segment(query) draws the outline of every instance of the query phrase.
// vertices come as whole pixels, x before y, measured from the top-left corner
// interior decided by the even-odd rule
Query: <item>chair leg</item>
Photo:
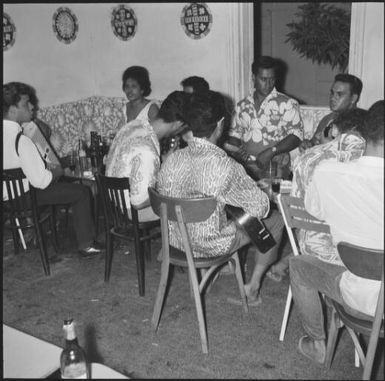
[[[106,231],[106,242],[105,263],[105,274],[104,281],[107,282],[109,281],[112,263],[113,253],[113,245],[114,237],[110,232]]]
[[[288,321],[289,314],[292,300],[292,293],[290,285],[289,288],[286,302],[284,314],[280,332],[279,341],[283,341]]]
[[[148,240],[143,241],[144,251],[146,258],[150,263],[151,261],[151,239],[146,239]],[[150,232],[147,230],[143,232],[145,235],[149,235]]]
[[[58,247],[59,247],[58,243],[56,225],[56,211],[54,206],[52,206],[52,214],[50,218],[50,222],[51,234],[52,244],[56,253],[60,252],[59,251]]]
[[[235,252],[232,256],[235,262],[235,275],[237,280],[241,298],[244,311],[247,313],[249,312],[248,303],[247,305],[247,300],[244,287],[244,282],[242,274],[241,266],[239,258],[238,252]]]
[[[201,340],[202,349],[203,353],[208,354],[208,342],[207,338],[206,325],[204,316],[203,311],[201,295],[199,291],[199,287],[196,270],[189,268],[190,279],[191,281],[194,297],[195,302],[198,321]]]
[[[169,275],[170,263],[164,258],[163,258],[161,266],[161,275],[155,303],[154,308],[152,319],[152,325],[155,331],[157,331],[160,319],[163,304]]]
[[[16,230],[15,229],[11,229],[13,241],[14,247],[15,256],[16,255],[19,253],[20,242],[19,244],[19,238]]]
[[[135,228],[134,230],[135,252],[138,279],[139,293],[140,297],[145,295],[145,286],[144,267],[144,257],[141,243],[139,235],[139,233]]]
[[[334,308],[332,307],[330,326],[329,330],[328,337],[326,352],[325,365],[327,369],[330,369],[334,354],[340,325],[337,321],[339,319],[336,312]]]
[[[50,270],[47,252],[45,243],[42,232],[42,228],[40,224],[35,222],[35,229],[38,242],[39,246],[41,259],[43,266],[44,271],[46,276],[50,275]]]

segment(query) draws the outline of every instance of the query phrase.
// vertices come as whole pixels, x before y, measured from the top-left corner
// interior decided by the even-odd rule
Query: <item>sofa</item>
[[[37,116],[51,127],[52,131],[51,142],[60,157],[65,156],[73,150],[77,150],[79,138],[89,142],[91,131],[96,131],[103,136],[109,136],[117,131],[125,123],[123,110],[126,99],[122,97],[93,96],[88,98],[66,103],[51,106],[43,107],[39,110]],[[331,112],[328,107],[305,106],[301,105],[300,110],[304,125],[305,138],[310,138],[322,117]],[[294,150],[291,154],[293,160],[298,154],[298,150]]]

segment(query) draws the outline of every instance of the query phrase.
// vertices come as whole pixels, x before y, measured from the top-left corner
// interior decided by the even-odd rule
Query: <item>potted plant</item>
[[[333,5],[322,3],[307,3],[307,4],[299,6],[300,12],[294,14],[299,17],[298,21],[287,24],[290,30],[288,34],[286,42],[290,42],[295,50],[301,54],[301,57],[305,57],[320,64],[330,64],[334,70],[337,65],[344,73],[348,66],[350,34],[350,12],[342,8],[337,7]]]

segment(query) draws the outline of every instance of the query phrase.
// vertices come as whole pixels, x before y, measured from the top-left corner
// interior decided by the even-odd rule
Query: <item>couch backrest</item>
[[[52,130],[51,142],[59,156],[65,156],[72,150],[78,148],[78,140],[82,139],[88,142],[90,138],[90,131],[96,131],[103,136],[107,136],[111,133],[115,132],[125,123],[123,109],[127,100],[122,97],[93,96],[88,98],[84,99],[52,106],[42,107],[38,112],[38,117],[48,124]],[[311,138],[320,120],[331,111],[328,107],[307,106],[301,105],[300,112],[304,125],[305,138]],[[292,160],[299,154],[297,149],[291,152],[291,156]],[[157,101],[160,107],[161,102]]]
[[[126,99],[122,97],[93,96],[88,98],[76,101],[41,108],[38,112],[37,116],[49,125],[52,130],[51,142],[59,156],[64,156],[74,149],[78,149],[78,140],[81,139],[88,141],[90,138],[90,131],[96,131],[103,136],[108,135],[112,132],[116,132],[125,122],[124,118],[123,109]]]

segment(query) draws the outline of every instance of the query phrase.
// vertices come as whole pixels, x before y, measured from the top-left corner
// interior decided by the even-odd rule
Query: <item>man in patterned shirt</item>
[[[171,154],[162,165],[157,181],[157,188],[160,193],[167,196],[185,198],[191,198],[209,196],[214,196],[217,201],[217,208],[206,221],[189,225],[194,257],[212,257],[235,251],[251,242],[246,234],[236,227],[235,223],[226,217],[225,206],[227,204],[242,208],[246,212],[253,216],[260,218],[268,217],[264,221],[266,226],[275,239],[277,244],[265,254],[260,254],[254,247],[256,264],[250,281],[244,286],[249,305],[256,305],[260,303],[259,292],[261,279],[267,268],[276,258],[277,252],[283,229],[283,222],[277,210],[269,210],[269,198],[246,173],[244,168],[216,145],[222,134],[225,109],[222,96],[218,93],[211,91],[206,95],[194,95],[186,108],[184,115],[190,127],[187,147]],[[183,249],[182,240],[176,223],[170,223],[170,244],[179,249]]]
[[[237,104],[233,124],[229,132],[230,142],[238,138],[237,146],[241,147],[240,151],[247,153],[242,158],[246,161],[245,166],[251,176],[258,178],[262,177],[261,170],[265,170],[271,160],[279,163],[279,167],[282,171],[281,175],[285,177],[290,174],[290,159],[289,152],[298,147],[303,139],[303,123],[299,111],[299,106],[297,101],[277,91],[275,87],[276,75],[276,62],[272,57],[262,56],[252,64],[252,75],[255,91]],[[229,144],[224,147],[230,152],[234,150]]]
[[[163,101],[156,119],[150,123],[146,121],[133,120],[122,127],[115,136],[106,160],[106,175],[113,177],[128,177],[130,184],[130,195],[126,192],[126,202],[128,209],[131,203],[138,211],[138,216],[140,221],[147,221],[159,219],[159,217],[153,212],[149,202],[148,187],[155,185],[156,175],[160,167],[160,140],[177,134],[183,130],[184,126],[184,121],[182,116],[182,112],[184,104],[189,95],[179,91],[174,91]]]

